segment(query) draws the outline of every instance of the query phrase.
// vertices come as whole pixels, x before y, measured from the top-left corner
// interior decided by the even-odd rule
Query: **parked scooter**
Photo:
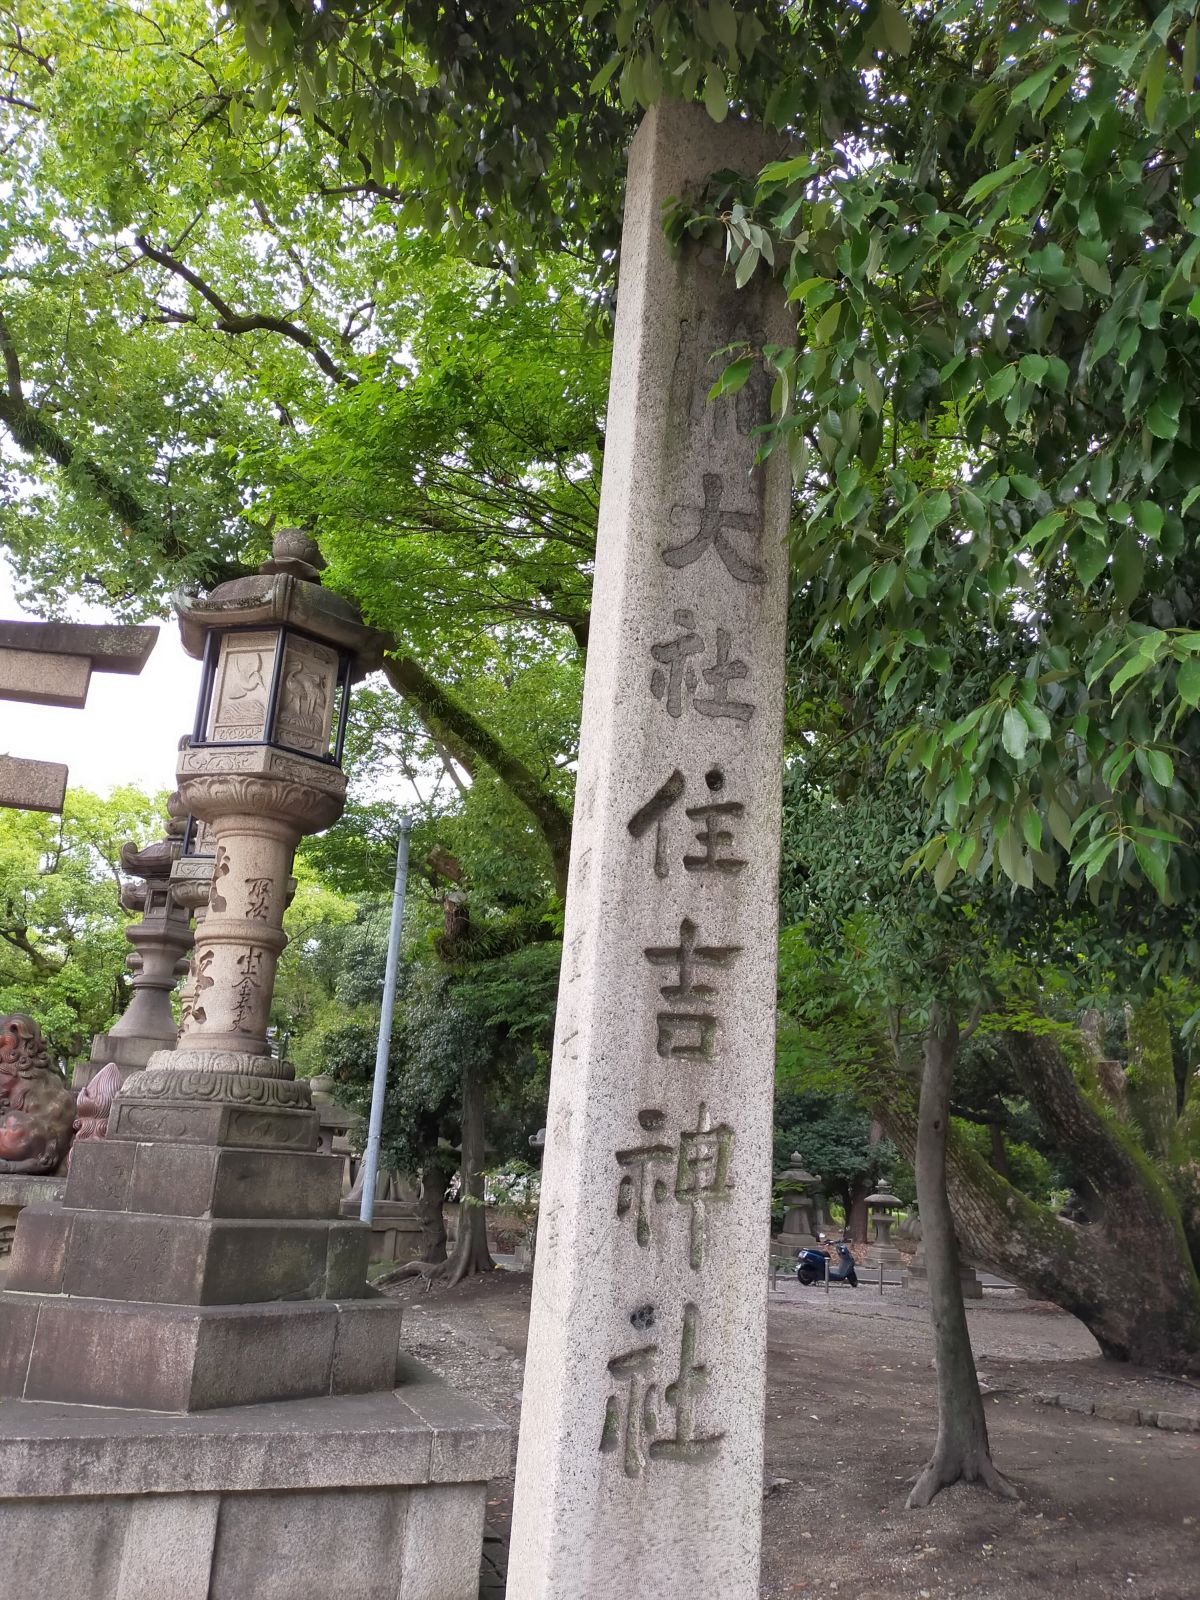
[[[796,1274],[799,1285],[806,1286],[827,1281],[832,1284],[846,1283],[857,1289],[859,1281],[856,1274],[854,1258],[844,1238],[834,1244],[838,1259],[837,1265],[832,1265],[828,1250],[820,1248],[803,1249],[797,1252]],[[827,1236],[821,1232],[817,1236],[821,1245],[827,1241]]]

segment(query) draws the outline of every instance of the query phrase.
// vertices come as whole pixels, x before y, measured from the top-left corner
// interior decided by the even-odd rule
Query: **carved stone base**
[[[181,1413],[334,1394],[364,1393],[391,1387],[396,1378],[402,1307],[386,1297],[339,1302],[319,1300],[211,1306],[188,1306],[0,1291],[0,1394],[11,1398]]]
[[[423,1223],[411,1205],[405,1202],[376,1200],[370,1230],[369,1261],[371,1265],[382,1263],[403,1263],[420,1258],[423,1247]],[[361,1201],[351,1196],[341,1202],[341,1214],[345,1217],[358,1217]]]
[[[811,1232],[781,1232],[772,1242],[772,1252],[782,1255],[794,1255],[797,1250],[815,1248],[819,1242]]]
[[[109,1140],[161,1141],[210,1144],[218,1146],[313,1151],[318,1147],[319,1127],[307,1081],[260,1077],[241,1070],[206,1070],[185,1064],[197,1052],[179,1053],[180,1066],[162,1067],[153,1057],[151,1066],[127,1082],[112,1107],[108,1132]],[[222,1052],[221,1061],[252,1062],[255,1058],[230,1057]]]
[[[216,1103],[208,1105],[156,1100],[147,1102],[117,1098],[110,1120],[108,1138],[116,1140],[154,1140],[211,1145],[228,1148],[293,1150],[299,1152],[316,1151],[319,1131],[315,1111],[275,1110]]]
[[[928,1272],[923,1241],[921,1242],[903,1279],[903,1287],[906,1292],[921,1295],[928,1295]],[[983,1286],[972,1263],[960,1259],[959,1270],[961,1288],[964,1300],[979,1299],[983,1298]]]
[[[218,1089],[205,1087],[205,1080],[248,1079],[259,1088],[242,1090],[242,1098],[256,1096],[260,1103],[309,1106],[312,1102],[308,1079],[293,1080],[290,1067],[272,1057],[240,1051],[180,1047],[175,1051],[155,1051],[147,1064],[147,1081],[155,1087],[142,1092],[190,1098],[211,1098],[218,1095]]]
[[[165,1216],[129,1211],[87,1210],[51,1203],[26,1207],[15,1240],[6,1287],[19,1292],[194,1306],[231,1305],[262,1301],[353,1298],[364,1293],[370,1231],[359,1222],[318,1219],[294,1220]]]

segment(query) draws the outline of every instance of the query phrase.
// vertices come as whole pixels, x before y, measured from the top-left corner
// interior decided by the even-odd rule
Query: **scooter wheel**
[[[797,1279],[800,1285],[807,1287],[812,1285],[816,1280],[815,1275],[809,1271],[802,1269],[797,1269]]]
[[[851,1287],[855,1288],[859,1287],[859,1281],[855,1273],[851,1273],[847,1280]]]

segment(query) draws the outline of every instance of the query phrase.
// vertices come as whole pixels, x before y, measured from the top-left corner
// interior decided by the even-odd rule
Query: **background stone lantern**
[[[873,1226],[874,1234],[871,1246],[873,1259],[877,1264],[895,1265],[900,1263],[901,1257],[891,1238],[893,1214],[902,1204],[901,1200],[890,1191],[888,1180],[880,1178],[877,1190],[868,1196],[866,1202],[870,1222]]]
[[[76,1065],[72,1085],[82,1091],[107,1064],[116,1062],[121,1082],[145,1066],[153,1053],[172,1047],[177,1033],[170,998],[192,945],[190,907],[174,894],[176,866],[185,825],[177,794],[168,800],[169,821],[165,837],[141,848],[130,842],[121,848],[120,863],[126,877],[120,897],[126,910],[142,912],[140,918],[126,926],[125,936],[133,948],[126,962],[132,973],[132,996],[125,1012],[107,1033],[94,1036],[89,1059]]]
[[[812,1247],[815,1243],[813,1216],[814,1202],[812,1192],[819,1180],[804,1169],[798,1152],[793,1152],[790,1158],[790,1166],[776,1179],[776,1189],[785,1208],[783,1225],[778,1241],[779,1246],[787,1251]]]

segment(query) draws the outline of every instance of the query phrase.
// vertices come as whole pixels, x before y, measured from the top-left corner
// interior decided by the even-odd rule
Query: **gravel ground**
[[[798,1595],[857,1600],[1041,1600],[1069,1596],[1074,1600],[1196,1600],[1200,1592],[1200,1433],[1171,1432],[1105,1420],[1036,1403],[1038,1393],[1066,1391],[1102,1402],[1161,1407],[1200,1417],[1200,1388],[1103,1361],[1087,1329],[1057,1309],[992,1292],[969,1310],[977,1364],[991,1391],[986,1401],[995,1460],[1021,1490],[1021,1503],[1006,1505],[967,1485],[944,1491],[926,1512],[904,1512],[903,1497],[931,1447],[934,1429],[932,1347],[924,1306],[895,1292],[805,1291],[786,1283],[770,1297],[762,1600]],[[529,1298],[529,1277],[502,1271],[448,1290],[407,1283],[395,1291],[406,1301],[405,1347],[517,1429]],[[512,1489],[512,1474],[490,1486],[481,1598],[500,1600]]]

